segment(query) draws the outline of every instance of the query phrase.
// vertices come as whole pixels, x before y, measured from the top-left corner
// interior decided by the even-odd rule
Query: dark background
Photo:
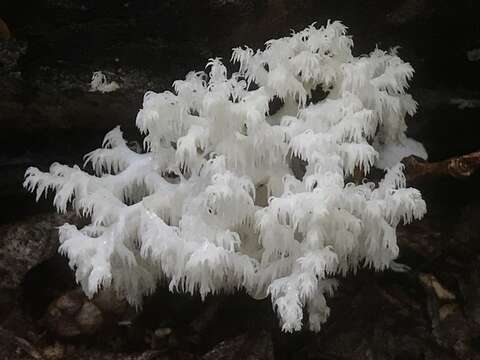
[[[0,31],[0,226],[0,277],[8,262],[2,255],[6,245],[23,234],[30,234],[28,245],[40,239],[46,233],[42,230],[29,233],[40,223],[35,214],[52,215],[51,199],[38,202],[20,186],[27,166],[36,165],[45,171],[53,161],[82,164],[82,155],[100,146],[104,133],[119,124],[130,139],[141,140],[133,124],[146,90],[163,91],[191,70],[202,70],[210,57],[230,58],[231,48],[242,45],[259,48],[269,39],[287,35],[291,29],[300,30],[312,23],[324,24],[328,19],[344,21],[353,37],[355,56],[369,52],[377,46],[384,49],[400,45],[399,56],[412,64],[416,71],[410,91],[419,104],[419,112],[409,121],[409,135],[424,143],[432,162],[480,150],[480,108],[459,109],[451,99],[480,99],[480,61],[468,61],[467,52],[480,47],[480,25],[478,0],[304,0],[178,0],[174,1],[148,0],[0,0],[0,17],[8,26],[10,35]],[[208,300],[206,305],[162,293],[163,301],[153,301],[146,307],[140,327],[142,336],[164,321],[180,331],[177,347],[196,358],[216,349],[226,357],[212,355],[205,359],[265,358],[332,359],[478,359],[480,349],[480,277],[478,268],[480,248],[480,176],[479,171],[466,179],[440,178],[418,185],[427,202],[429,213],[423,221],[398,230],[401,253],[400,261],[413,268],[407,275],[366,272],[346,281],[331,304],[332,316],[318,337],[306,332],[292,336],[280,335],[269,301],[257,302],[239,295],[226,301],[195,347],[177,322],[187,323],[217,300]],[[49,301],[74,284],[64,260],[41,255],[42,260],[23,279],[20,286],[0,296],[0,328],[7,327],[4,315],[19,307],[28,309],[25,323],[14,320],[18,327],[28,323],[33,332],[45,329],[37,322]],[[101,70],[121,85],[120,91],[105,94],[88,92],[92,72]],[[456,296],[453,303],[444,304],[419,279],[419,273],[432,274]],[[147,346],[135,336],[115,333],[123,351],[133,344],[136,351],[145,350]],[[112,352],[115,346],[88,338],[89,347]],[[445,320],[439,318],[440,310],[450,304],[457,310]],[[79,350],[76,358],[110,358],[105,356]],[[13,253],[36,259],[30,247],[23,251],[20,245]],[[41,223],[50,231],[57,218]],[[169,317],[159,314],[158,303],[165,307]],[[50,235],[52,249],[56,248],[56,235]],[[181,358],[175,351],[170,359]],[[226,340],[223,348],[217,345]]]

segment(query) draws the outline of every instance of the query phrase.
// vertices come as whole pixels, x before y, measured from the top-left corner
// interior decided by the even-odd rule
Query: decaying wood
[[[469,154],[451,158],[438,162],[427,162],[415,156],[409,156],[402,161],[405,166],[405,171],[408,185],[415,184],[429,179],[430,178],[441,176],[450,176],[458,178],[467,177],[471,175],[476,169],[480,168],[480,150]]]

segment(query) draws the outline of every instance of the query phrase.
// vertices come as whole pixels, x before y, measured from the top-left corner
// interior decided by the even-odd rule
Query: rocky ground
[[[335,297],[328,300],[333,312],[319,335],[304,331],[291,335],[281,333],[277,326],[277,320],[268,300],[256,301],[243,294],[212,296],[202,303],[199,298],[170,293],[164,288],[147,298],[144,308],[138,312],[105,293],[89,302],[76,287],[66,260],[54,252],[57,242],[54,226],[67,221],[76,221],[73,215],[36,215],[23,222],[5,225],[0,228],[0,271],[2,275],[0,299],[0,354],[6,359],[296,359],[480,359],[480,275],[479,268],[480,200],[478,192],[450,202],[445,198],[430,201],[435,207],[423,221],[399,229],[399,241],[402,255],[398,261],[411,267],[406,273],[362,271],[355,276],[345,278]],[[442,191],[447,191],[455,185],[453,179]],[[479,178],[464,181],[463,186]]]
[[[166,90],[173,81],[193,69],[201,69],[209,57],[220,56],[228,60],[231,47],[243,44],[258,48],[264,41],[330,18],[343,20],[350,28],[357,55],[378,47],[401,46],[400,55],[417,69],[411,92],[420,104],[420,111],[409,123],[410,134],[424,143],[433,162],[479,150],[478,127],[480,108],[474,106],[480,98],[480,64],[469,51],[480,48],[480,30],[473,0],[446,1],[418,0],[373,1],[216,0],[194,1],[45,0],[32,2],[5,0],[0,3],[0,240],[0,359],[339,359],[480,359],[480,222],[479,171],[464,179],[438,177],[418,185],[427,200],[429,212],[424,221],[399,229],[400,261],[412,268],[408,273],[375,273],[366,271],[344,280],[336,296],[329,301],[333,312],[321,333],[281,334],[269,301],[255,301],[241,294],[210,297],[205,301],[160,290],[148,299],[143,310],[138,313],[107,296],[89,301],[78,292],[66,260],[57,254],[56,227],[66,221],[82,221],[73,215],[52,215],[50,201],[34,204],[33,197],[20,188],[25,168],[33,164],[45,168],[52,162],[79,163],[83,154],[99,146],[104,133],[119,123],[133,142],[140,139],[133,126],[145,90]],[[90,76],[99,69],[122,87],[116,92],[104,94],[89,92]]]

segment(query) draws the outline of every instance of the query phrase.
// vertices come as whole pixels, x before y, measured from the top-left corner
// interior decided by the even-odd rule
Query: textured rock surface
[[[58,250],[58,234],[57,227],[67,222],[74,222],[77,220],[75,214],[60,215],[54,214],[36,216],[26,221],[0,226],[0,289],[5,290],[13,290],[18,288],[29,270],[54,256]]]

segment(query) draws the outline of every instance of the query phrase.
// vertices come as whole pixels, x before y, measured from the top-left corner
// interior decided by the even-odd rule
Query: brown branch
[[[438,162],[426,162],[415,156],[409,156],[402,161],[405,166],[405,171],[408,184],[417,184],[432,178],[440,176],[451,176],[457,178],[469,177],[476,169],[480,168],[480,150],[466,155],[451,158]]]

